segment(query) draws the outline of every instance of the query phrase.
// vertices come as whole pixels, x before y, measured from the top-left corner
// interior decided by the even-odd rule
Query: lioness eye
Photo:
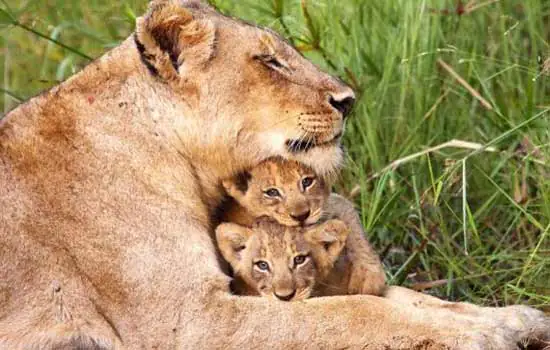
[[[316,180],[312,177],[304,177],[302,180],[302,185],[304,190],[311,186],[314,182]]]
[[[265,55],[257,55],[253,57],[258,60],[259,60],[265,65],[274,69],[279,70],[284,69],[288,69],[286,65],[281,62],[276,56],[267,54]]]
[[[272,66],[276,68],[283,68],[284,66],[277,58],[273,56],[269,56],[263,61],[267,64]]]
[[[279,197],[281,196],[279,191],[278,190],[274,188],[271,188],[264,191],[264,194],[269,197]]]
[[[297,266],[305,263],[307,259],[307,256],[305,255],[299,255],[294,258],[294,265]]]
[[[269,269],[269,264],[267,262],[263,261],[259,261],[254,264],[259,268],[257,269],[259,269],[263,271],[268,271]]]

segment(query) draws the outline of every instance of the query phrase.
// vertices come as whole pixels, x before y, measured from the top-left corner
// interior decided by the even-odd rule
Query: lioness
[[[330,186],[322,176],[317,176],[311,168],[298,162],[275,157],[263,161],[254,167],[222,181],[223,186],[232,199],[224,201],[221,209],[222,221],[237,223],[241,225],[251,226],[257,218],[264,216],[271,217],[282,225],[291,226],[316,223],[323,217],[346,217],[353,229],[347,239],[344,252],[339,258],[335,269],[331,269],[331,276],[325,276],[325,290],[318,293],[322,295],[353,294],[364,294],[381,295],[385,289],[385,274],[377,254],[366,240],[359,218],[351,204],[338,195],[330,194]]]
[[[263,217],[259,219],[250,227],[240,225],[233,223],[223,223],[216,228],[216,240],[223,256],[230,264],[234,273],[234,280],[231,289],[239,295],[259,295],[274,298],[285,301],[296,301],[306,299],[313,295],[318,296],[327,295],[327,278],[333,269],[333,265],[338,259],[349,233],[349,228],[344,222],[334,219],[309,227],[295,227],[283,226],[272,219]]]
[[[514,349],[523,338],[546,340],[550,334],[548,320],[538,311],[526,307],[478,308],[466,315],[443,307],[418,308],[410,297],[392,294],[388,299],[371,296],[349,296],[311,299],[298,303],[282,303],[263,298],[232,296],[229,290],[229,278],[220,270],[212,237],[211,215],[222,196],[220,181],[275,155],[304,162],[320,174],[332,171],[343,161],[339,141],[354,95],[349,87],[323,73],[272,32],[221,15],[208,6],[197,1],[153,0],[146,15],[137,19],[137,33],[63,83],[16,108],[0,122],[0,332],[0,349],[47,349],[72,348],[105,349],[352,348],[409,348]]]

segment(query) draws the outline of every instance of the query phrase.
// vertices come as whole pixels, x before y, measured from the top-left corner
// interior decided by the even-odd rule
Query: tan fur
[[[330,196],[330,186],[323,177],[317,176],[311,168],[295,161],[290,161],[279,158],[269,158],[251,169],[223,181],[224,188],[234,200],[225,202],[222,209],[222,221],[251,226],[256,219],[263,216],[271,217],[282,225],[291,226],[316,223],[324,216],[331,215],[338,218],[342,216],[349,220],[353,229],[347,240],[345,251],[338,260],[336,267],[323,283],[324,287],[318,287],[317,295],[365,294],[382,295],[385,288],[385,274],[378,256],[367,241],[361,224],[355,210],[347,201],[335,194]],[[304,187],[301,181],[308,178],[313,181],[310,186]],[[296,220],[303,213],[310,213],[303,222]],[[268,196],[266,192],[275,189],[278,196]]]
[[[379,257],[372,247],[366,239],[362,224],[358,215],[352,203],[341,196],[333,193],[328,199],[326,205],[326,209],[329,217],[334,217],[342,220],[349,226],[351,231],[346,242],[345,250],[327,279],[326,289],[322,291],[323,295],[336,295],[344,293],[351,294],[364,294],[381,295],[385,292],[386,286],[386,282],[385,273]]]
[[[242,225],[250,225],[258,218],[262,216],[271,217],[282,225],[293,226],[317,223],[323,214],[323,208],[330,192],[330,187],[322,177],[317,176],[311,168],[296,161],[289,161],[279,158],[269,158],[247,171],[222,181],[224,187],[229,195],[237,201],[224,209],[223,221],[238,223]],[[310,179],[311,185],[304,187],[302,183],[303,179]],[[279,194],[275,196],[268,196],[268,190],[274,190]],[[300,217],[306,218],[301,222]]]
[[[232,223],[223,223],[216,228],[216,234],[217,242],[223,256],[230,264],[234,273],[233,290],[240,295],[257,295],[289,301],[296,301],[306,299],[311,295],[322,296],[317,291],[319,285],[323,283],[332,270],[335,262],[339,257],[349,232],[347,225],[343,221],[333,219],[323,223],[305,228],[284,226],[269,218],[263,218],[256,221],[250,228]]]
[[[347,296],[309,299],[299,303],[281,303],[264,298],[231,296],[228,277],[221,272],[212,238],[210,218],[222,195],[219,181],[275,155],[304,162],[320,173],[332,172],[341,161],[341,152],[334,137],[342,131],[342,115],[329,104],[328,94],[339,100],[351,95],[349,88],[319,70],[271,32],[227,18],[196,1],[153,1],[149,12],[138,23],[138,39],[152,38],[140,53],[132,37],[60,85],[13,110],[0,123],[0,349],[49,349],[87,347],[91,349],[222,349],[263,348],[464,349],[514,349],[523,336],[548,338],[548,320],[535,310],[521,307],[491,309],[474,307],[468,315],[441,307],[420,308],[409,303],[410,297]],[[260,37],[272,37],[273,50],[289,67],[279,72],[252,56],[267,53]],[[304,138],[307,133],[316,146],[307,152],[293,152],[285,146],[285,140]],[[193,18],[178,13],[178,6],[183,6]],[[163,63],[162,53],[170,53],[170,65]],[[161,37],[165,50],[155,51]],[[190,59],[173,64],[182,54]],[[163,32],[167,22],[178,24]]]

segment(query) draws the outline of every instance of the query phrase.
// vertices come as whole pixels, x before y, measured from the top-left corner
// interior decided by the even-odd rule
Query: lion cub
[[[323,178],[319,177],[308,167],[298,162],[285,160],[281,158],[269,158],[248,171],[223,181],[223,186],[232,198],[221,209],[221,222],[230,222],[251,228],[259,217],[270,217],[283,226],[292,227],[316,224],[322,219],[336,218],[346,223],[351,229],[339,257],[334,263],[334,269],[326,279],[330,281],[322,295],[355,294],[366,294],[381,295],[385,288],[385,275],[379,258],[365,238],[360,220],[352,204],[340,196],[330,193],[330,186]]]
[[[313,295],[322,295],[322,286],[332,270],[335,262],[339,257],[349,232],[348,226],[340,220],[334,219],[309,227],[293,226],[295,227],[284,226],[269,218],[259,218],[251,227],[230,223],[223,223],[216,228],[216,237],[221,253],[231,266],[234,273],[232,288],[239,295],[257,295],[276,298],[285,301],[294,301],[306,299]]]
[[[271,217],[282,225],[289,226],[307,225],[317,223],[321,217],[325,203],[330,193],[330,187],[308,167],[298,162],[285,160],[281,158],[275,157],[267,159],[248,171],[222,182],[226,192],[235,200],[225,205],[223,221],[235,222],[247,226],[252,225],[256,218],[263,216]]]

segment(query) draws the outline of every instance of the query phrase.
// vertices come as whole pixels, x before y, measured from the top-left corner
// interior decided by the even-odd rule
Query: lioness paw
[[[550,349],[550,319],[541,312],[535,309],[525,306],[518,305],[500,308],[481,308],[477,316],[470,314],[454,319],[460,323],[465,331],[465,339],[459,341],[455,343],[453,348],[464,349],[480,348],[481,349],[512,349],[533,350]]]

